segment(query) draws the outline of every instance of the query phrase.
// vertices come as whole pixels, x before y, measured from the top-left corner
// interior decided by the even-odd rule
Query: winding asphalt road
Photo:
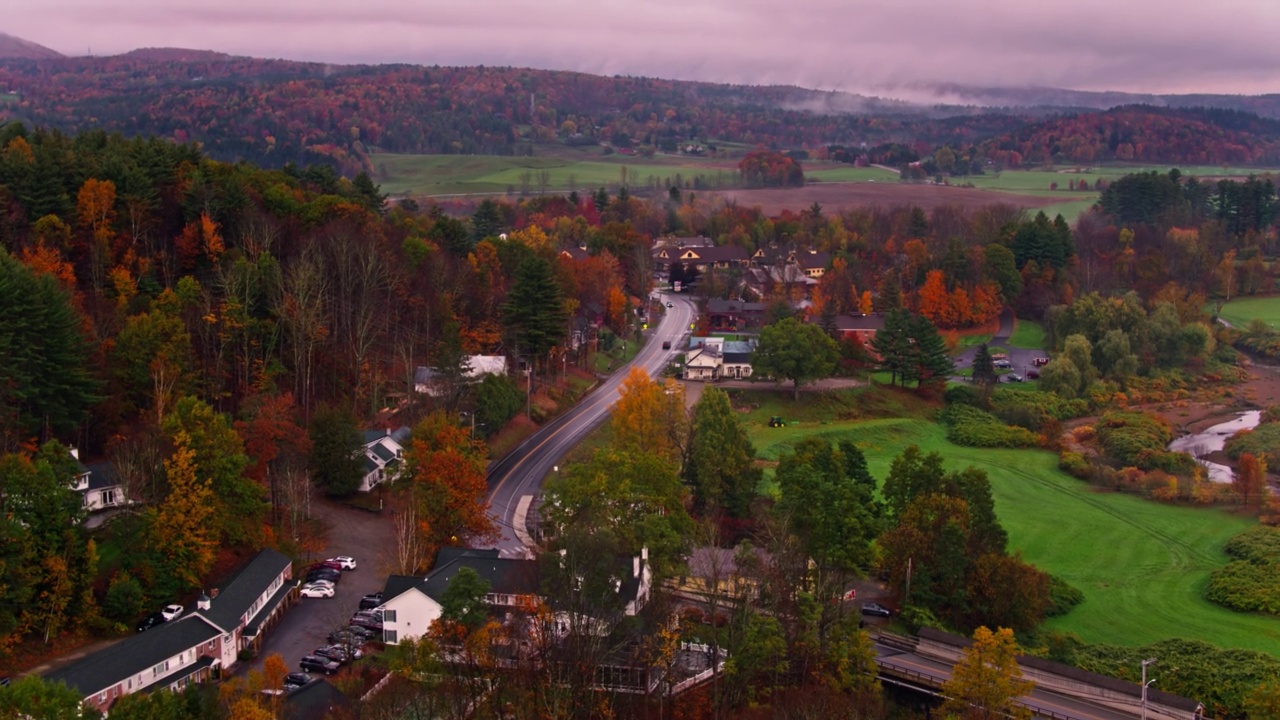
[[[696,314],[695,303],[683,295],[667,294],[657,296],[664,303],[671,303],[656,326],[650,330],[646,345],[629,364],[618,369],[571,410],[537,432],[504,458],[491,466],[488,475],[490,515],[502,534],[496,545],[505,557],[522,557],[529,554],[520,536],[524,533],[524,514],[540,493],[543,481],[565,454],[593,429],[605,420],[619,396],[619,389],[633,365],[641,367],[652,376],[657,376],[680,350],[683,344],[679,341],[687,334]],[[664,341],[670,341],[671,349],[661,349]]]

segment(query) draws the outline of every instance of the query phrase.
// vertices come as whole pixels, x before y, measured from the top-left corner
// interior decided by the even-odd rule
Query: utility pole
[[[1155,682],[1154,678],[1148,682],[1147,677],[1147,667],[1157,662],[1157,658],[1152,658],[1141,661],[1142,682],[1141,695],[1141,720],[1147,720],[1147,697],[1149,684]]]

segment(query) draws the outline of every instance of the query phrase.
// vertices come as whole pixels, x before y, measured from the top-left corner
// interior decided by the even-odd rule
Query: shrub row
[[[1232,537],[1223,549],[1225,553],[1236,559],[1211,573],[1209,584],[1205,596],[1211,601],[1241,612],[1258,612],[1280,615],[1280,529],[1263,526],[1258,526]]]
[[[1026,448],[1036,446],[1040,440],[1035,434],[1025,428],[1007,425],[991,414],[967,404],[954,404],[946,407],[941,414],[942,421],[947,425],[947,436],[950,441],[959,445],[974,447]]]
[[[1166,422],[1155,416],[1139,412],[1111,412],[1102,416],[1095,427],[1100,445],[1107,455],[1121,465],[1133,466],[1146,470],[1160,470],[1172,473],[1191,473],[1195,467],[1194,459],[1188,454],[1167,451],[1167,447],[1172,439],[1172,430]]]
[[[1271,469],[1280,469],[1280,423],[1266,423],[1258,426],[1251,431],[1245,431],[1240,433],[1228,440],[1225,446],[1225,450],[1232,459],[1238,460],[1243,453],[1250,453],[1263,459]]]
[[[991,395],[992,407],[996,414],[1003,416],[1003,411],[1019,408],[1029,409],[1058,420],[1065,420],[1084,416],[1090,412],[1089,402],[1084,398],[1066,399],[1054,393],[1048,392],[1030,392],[1005,388],[996,388]]]

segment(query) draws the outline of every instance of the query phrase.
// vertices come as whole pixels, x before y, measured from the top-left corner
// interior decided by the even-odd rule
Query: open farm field
[[[1271,296],[1267,297],[1251,297],[1232,300],[1224,305],[1219,312],[1220,317],[1230,322],[1233,326],[1243,328],[1256,319],[1261,320],[1274,328],[1280,329],[1280,296]]]
[[[424,196],[470,194],[498,194],[541,191],[541,177],[545,172],[546,189],[552,191],[591,190],[601,186],[615,187],[624,184],[636,189],[654,187],[664,189],[678,177],[682,183],[691,183],[699,178],[701,183],[708,186],[724,186],[737,181],[736,162],[691,157],[659,156],[648,158],[616,155],[606,156],[568,149],[558,149],[556,153],[531,157],[497,156],[376,154],[371,156],[374,167],[374,181],[390,194]]]
[[[997,203],[1005,203],[1027,208],[1033,208],[1045,205],[1043,197],[985,191],[960,187],[924,184],[847,182],[843,183],[822,183],[796,188],[761,188],[722,190],[709,194],[747,206],[760,206],[767,215],[775,215],[786,209],[797,211],[807,209],[815,202],[832,211],[856,207],[876,206],[917,205],[928,211],[943,205],[956,205],[968,208],[975,208]]]
[[[1011,549],[1021,552],[1025,559],[1081,589],[1087,600],[1066,616],[1049,620],[1049,628],[1076,633],[1089,642],[1134,646],[1172,637],[1199,639],[1221,647],[1245,648],[1280,654],[1280,619],[1232,612],[1202,598],[1210,570],[1227,563],[1222,549],[1227,539],[1254,523],[1221,510],[1167,506],[1124,494],[1099,492],[1058,470],[1056,455],[1040,450],[1005,450],[956,446],[946,440],[944,427],[926,420],[902,418],[846,422],[801,421],[773,429],[753,413],[748,416],[748,430],[763,460],[775,460],[802,438],[817,435],[854,441],[865,452],[873,475],[883,479],[893,458],[910,443],[943,454],[950,469],[973,465],[988,471],[1000,520],[1009,532]]]
[[[826,165],[812,170],[806,163],[805,174],[807,181],[817,182],[899,182],[899,174],[876,167],[855,167],[847,164],[833,165]]]

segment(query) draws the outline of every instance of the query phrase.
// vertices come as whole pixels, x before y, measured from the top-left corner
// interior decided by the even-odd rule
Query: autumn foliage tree
[[[169,496],[158,506],[148,511],[149,545],[155,563],[169,582],[162,593],[171,596],[188,589],[199,587],[212,566],[219,543],[219,533],[214,518],[218,506],[208,471],[196,466],[196,451],[192,449],[190,437],[184,432],[179,432],[173,437],[174,451],[164,464],[169,485]]]
[[[1012,629],[1000,628],[994,633],[985,626],[974,631],[973,644],[964,650],[961,658],[954,666],[951,677],[943,685],[944,702],[943,711],[950,716],[974,720],[1002,720],[1009,718],[1028,720],[1033,713],[1017,701],[1034,690],[1034,683],[1021,679],[1021,671],[1016,660],[1018,650]]]
[[[413,504],[416,509],[416,532],[425,549],[424,557],[434,557],[440,547],[464,542],[482,542],[495,536],[497,531],[488,513],[486,477],[487,451],[483,441],[472,438],[468,429],[459,426],[443,413],[435,412],[414,427],[402,477],[407,483],[405,502]]]
[[[751,186],[777,187],[794,186],[803,186],[805,182],[804,174],[798,161],[781,152],[760,149],[749,152],[739,163],[738,167],[744,181]]]

